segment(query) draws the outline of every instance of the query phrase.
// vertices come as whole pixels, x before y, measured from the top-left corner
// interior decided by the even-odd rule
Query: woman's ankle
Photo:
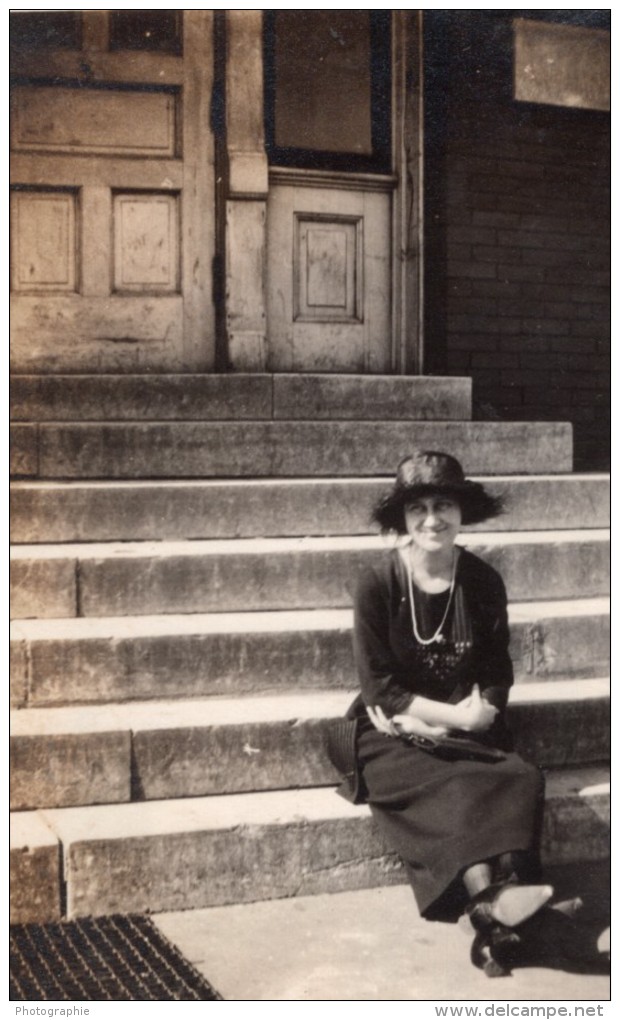
[[[488,861],[482,861],[469,866],[462,874],[462,880],[469,897],[473,898],[478,895],[493,884],[493,875],[491,865]]]

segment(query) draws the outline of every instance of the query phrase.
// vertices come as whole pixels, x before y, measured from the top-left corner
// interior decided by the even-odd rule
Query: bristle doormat
[[[138,915],[115,915],[46,924],[26,924],[10,926],[10,999],[21,1001],[57,1000],[88,1001],[165,1001],[200,1000],[223,1001],[221,997],[197,971],[159,931],[149,917]]]

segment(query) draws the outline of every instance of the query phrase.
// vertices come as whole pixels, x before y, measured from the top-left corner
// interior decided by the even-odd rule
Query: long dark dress
[[[456,920],[466,899],[460,876],[467,866],[509,851],[523,851],[533,877],[537,866],[537,847],[541,818],[544,783],[540,769],[522,760],[515,752],[503,717],[514,672],[508,652],[509,639],[506,592],[498,572],[464,549],[460,549],[455,588],[444,630],[445,642],[422,646],[414,638],[406,569],[398,551],[387,554],[380,565],[367,569],[360,578],[355,599],[354,646],[361,691],[346,715],[358,719],[357,755],[371,810],[389,846],[402,856],[421,914],[429,919]],[[477,682],[483,695],[500,710],[491,730],[468,736],[506,752],[501,761],[445,760],[400,739],[377,732],[367,716],[366,706],[380,706],[388,717],[406,710],[415,694],[454,704],[466,697]],[[445,612],[449,594],[428,595],[414,588],[418,631],[424,639],[434,633]]]

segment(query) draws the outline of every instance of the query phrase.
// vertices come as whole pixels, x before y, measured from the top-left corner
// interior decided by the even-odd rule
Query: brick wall
[[[426,14],[427,145],[426,176],[426,337],[427,371],[473,376],[475,417],[520,420],[568,420],[574,424],[576,470],[606,469],[609,464],[610,335],[609,320],[609,116],[603,113],[513,102],[512,95],[512,30],[509,14],[445,11]]]

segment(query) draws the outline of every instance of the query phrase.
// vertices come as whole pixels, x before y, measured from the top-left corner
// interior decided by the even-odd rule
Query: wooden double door
[[[20,12],[13,15],[11,164],[12,194],[11,286],[13,367],[18,371],[191,371],[236,370],[369,372],[416,371],[421,367],[419,260],[419,120],[417,12],[237,11]],[[244,333],[257,340],[255,359],[237,358],[235,340]],[[245,174],[264,160],[265,174]]]
[[[18,370],[91,371],[198,368],[213,362],[213,309],[211,285],[214,238],[213,145],[209,117],[212,88],[212,12],[83,12],[16,13],[12,18],[11,172],[12,234],[11,271],[13,364]]]

